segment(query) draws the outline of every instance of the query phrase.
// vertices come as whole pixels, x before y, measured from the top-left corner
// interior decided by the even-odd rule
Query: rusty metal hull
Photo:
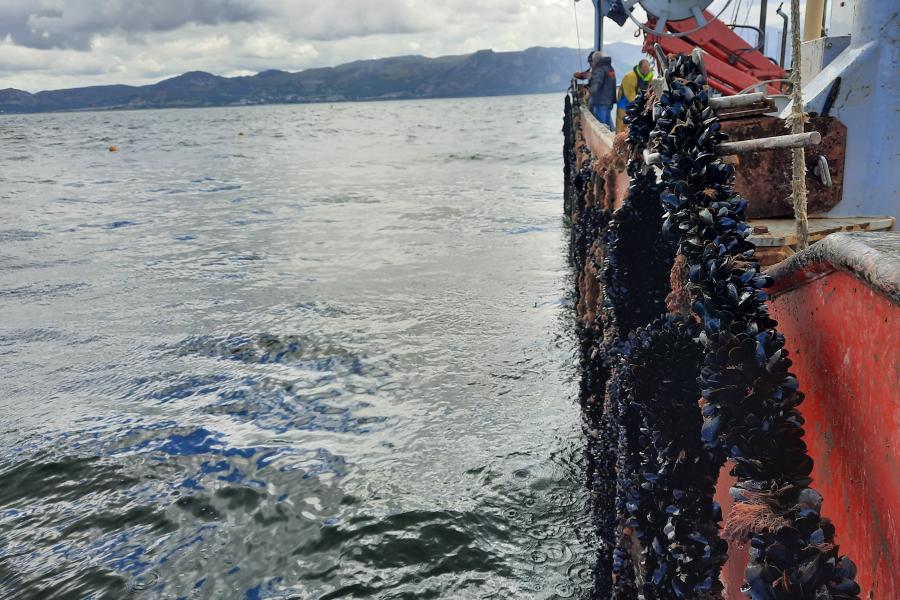
[[[734,157],[736,167],[735,190],[749,200],[747,217],[754,218],[793,216],[793,207],[791,199],[792,159],[791,150],[773,150],[746,154]],[[825,117],[811,117],[807,131],[818,131],[822,137],[822,143],[806,151],[807,169],[808,211],[811,215],[825,213],[840,203],[843,193],[843,170],[846,139],[846,127],[836,119]],[[760,116],[723,121],[722,128],[734,141],[770,137],[785,134],[784,121],[774,117]],[[819,155],[826,157],[831,172],[832,186],[825,186],[814,172]]]
[[[750,219],[794,216],[791,198],[791,182],[792,170],[790,149],[753,152],[729,158],[736,164],[735,190],[749,201],[747,214]],[[843,192],[843,170],[846,127],[835,119],[824,117],[811,117],[808,131],[819,131],[823,142],[807,152],[808,213],[812,215],[826,213],[840,202]],[[585,111],[581,116],[583,141],[606,172],[610,205],[615,208],[621,205],[628,190],[628,177],[625,171],[627,151],[624,132],[616,135]],[[735,141],[784,135],[786,131],[782,120],[768,116],[757,116],[722,121],[723,130]],[[824,186],[813,170],[819,155],[824,155],[829,163],[833,186]]]

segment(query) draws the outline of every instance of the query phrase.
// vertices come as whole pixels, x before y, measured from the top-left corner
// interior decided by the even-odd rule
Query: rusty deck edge
[[[774,278],[775,283],[766,291],[774,297],[836,270],[842,271],[852,275],[886,297],[896,306],[900,306],[900,232],[838,232],[830,235],[806,249],[769,268],[766,273]]]

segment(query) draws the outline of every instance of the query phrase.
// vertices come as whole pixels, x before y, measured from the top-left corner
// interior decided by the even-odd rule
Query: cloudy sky
[[[329,66],[358,59],[407,54],[433,56],[471,52],[479,49],[516,50],[536,45],[577,47],[576,10],[583,47],[591,44],[593,6],[586,0],[476,0],[0,0],[0,89],[12,87],[29,91],[111,83],[146,84],[193,69],[231,76],[274,68],[296,71],[315,66]],[[606,41],[638,43],[634,26],[619,27],[607,20]],[[757,13],[752,0],[743,0],[753,19]],[[716,0],[712,7],[724,5],[724,0]],[[729,17],[735,5],[725,10]]]

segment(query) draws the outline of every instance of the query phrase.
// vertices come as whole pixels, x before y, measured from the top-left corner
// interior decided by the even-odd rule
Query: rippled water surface
[[[6,599],[538,598],[579,597],[590,578],[572,334],[561,205],[561,100],[557,95],[467,100],[10,116],[0,116],[0,597]]]

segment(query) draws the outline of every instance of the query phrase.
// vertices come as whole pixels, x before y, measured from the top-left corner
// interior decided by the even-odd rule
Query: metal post
[[[783,25],[781,41],[781,46],[779,66],[783,67],[784,69],[785,63],[788,23],[788,15],[782,11],[782,4],[780,4],[776,12],[783,20]]]
[[[767,0],[761,0],[759,27],[759,32],[760,38],[758,42],[759,51],[765,56],[766,32],[767,4]]]
[[[595,19],[594,26],[594,50],[602,50],[603,34],[603,17],[607,10],[606,0],[592,0],[595,8],[594,15]]]

